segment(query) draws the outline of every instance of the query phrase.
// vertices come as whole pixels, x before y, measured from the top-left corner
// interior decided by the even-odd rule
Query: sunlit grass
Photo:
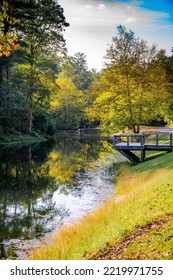
[[[172,236],[173,228],[173,220],[165,218],[165,221],[163,218],[163,220],[160,224],[160,226],[154,226],[149,229],[145,229],[144,232],[135,238],[134,238],[132,243],[128,246],[125,249],[120,255],[119,253],[118,259],[142,259],[140,260],[147,259],[159,259],[168,260],[173,259],[173,234]]]
[[[9,136],[4,135],[0,135],[0,145],[9,144],[20,143],[37,142],[45,140],[43,137],[37,134],[33,135],[29,135],[25,134],[27,135],[7,135]]]
[[[173,166],[173,154],[170,153],[145,162],[136,166],[122,165],[119,170],[118,178],[116,184],[116,193],[109,202],[105,204],[103,208],[98,209],[93,213],[83,218],[79,224],[63,228],[60,232],[55,233],[53,240],[47,245],[43,245],[39,250],[33,250],[30,259],[69,259],[95,258],[100,250],[105,250],[109,246],[115,246],[122,242],[123,238],[135,231],[138,227],[147,225],[163,218],[167,215],[173,213],[173,174],[172,170]],[[159,254],[155,253],[154,258],[163,258],[165,250],[163,241],[160,245]],[[145,245],[143,249],[147,248],[144,252],[146,259],[151,257],[149,248]],[[138,250],[138,246],[133,248],[135,255],[135,250]],[[173,247],[173,239],[169,245]]]

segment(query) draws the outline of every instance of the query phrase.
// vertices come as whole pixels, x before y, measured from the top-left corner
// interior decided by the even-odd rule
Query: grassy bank
[[[120,166],[116,184],[116,195],[102,208],[98,209],[93,213],[87,216],[78,224],[64,228],[54,236],[53,240],[46,243],[38,250],[32,251],[31,259],[120,259],[173,259],[173,171],[173,152],[168,154],[152,159],[136,166],[124,165]]]
[[[27,134],[25,135],[0,135],[0,145],[5,145],[19,143],[31,143],[40,141],[44,141],[45,139],[41,136],[37,134],[33,135],[29,135]]]

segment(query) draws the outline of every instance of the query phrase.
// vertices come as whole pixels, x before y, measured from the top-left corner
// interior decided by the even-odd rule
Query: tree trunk
[[[138,123],[137,128],[137,133],[141,132],[140,131],[140,125]]]
[[[133,127],[133,133],[139,133],[140,129],[140,128],[139,124],[131,126]]]
[[[3,86],[2,88],[3,84],[3,67],[1,63],[0,64],[0,110],[1,112],[1,107],[3,107],[3,101],[2,103],[3,93]]]
[[[6,258],[6,255],[4,243],[3,241],[4,241],[2,237],[0,237],[0,258],[2,259]]]
[[[3,82],[3,67],[0,62],[0,86],[2,86]]]
[[[32,130],[32,126],[33,122],[32,124],[33,117],[32,112],[33,114],[33,106],[30,107],[29,118],[29,133],[31,134]]]

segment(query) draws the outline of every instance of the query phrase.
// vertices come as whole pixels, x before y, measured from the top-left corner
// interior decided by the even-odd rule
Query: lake
[[[31,248],[39,246],[41,240],[49,236],[56,230],[67,224],[73,224],[78,221],[85,215],[100,206],[111,197],[115,189],[115,182],[116,168],[118,163],[124,160],[122,156],[112,148],[112,142],[109,140],[103,140],[97,135],[63,134],[65,135],[57,135],[55,141],[44,142],[27,146],[11,146],[1,147],[0,152],[0,259],[24,259]]]

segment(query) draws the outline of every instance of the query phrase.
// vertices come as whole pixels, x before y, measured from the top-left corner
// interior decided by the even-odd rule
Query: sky
[[[131,30],[135,32],[135,37],[146,40],[150,47],[154,43],[158,46],[158,50],[163,49],[167,50],[167,55],[171,55],[171,50],[173,46],[173,0],[95,0],[59,0],[58,3],[63,7],[66,20],[70,25],[64,32],[64,36],[69,55],[73,55],[78,52],[81,52],[85,54],[87,59],[89,69],[93,68],[100,71],[104,64],[104,57],[109,44],[111,44],[112,40],[117,34],[117,25],[124,25],[128,31]]]

